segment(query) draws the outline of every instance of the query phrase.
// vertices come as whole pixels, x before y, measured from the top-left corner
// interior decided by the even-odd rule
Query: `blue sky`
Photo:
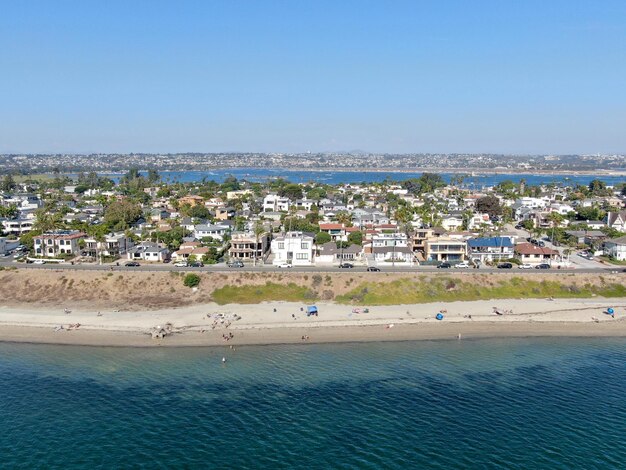
[[[262,1],[16,1],[2,0],[0,19],[0,152],[98,152],[273,151],[282,152],[360,150],[383,152],[626,153],[626,1],[578,1],[434,1]]]

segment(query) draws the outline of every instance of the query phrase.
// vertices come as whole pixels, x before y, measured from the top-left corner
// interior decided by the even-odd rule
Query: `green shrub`
[[[201,280],[200,276],[196,274],[192,273],[190,273],[184,276],[183,283],[184,285],[191,288],[198,286]]]

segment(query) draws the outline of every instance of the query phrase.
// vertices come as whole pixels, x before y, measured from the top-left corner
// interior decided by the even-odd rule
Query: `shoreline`
[[[525,337],[626,337],[626,302],[622,299],[595,299],[517,299],[387,306],[370,308],[370,313],[355,312],[356,308],[332,303],[318,303],[319,316],[308,318],[302,311],[303,305],[298,303],[274,302],[255,305],[226,305],[206,304],[174,309],[151,311],[103,311],[101,316],[92,311],[73,311],[68,314],[58,310],[0,307],[0,342],[13,342],[62,345],[124,347],[184,347],[261,345],[434,340],[444,340],[473,339]],[[172,323],[172,333],[158,340],[151,337],[152,329]],[[610,305],[615,308],[615,318],[604,313]],[[436,320],[435,314],[441,311],[445,312],[443,321]],[[493,310],[496,306],[505,314],[497,316]],[[69,329],[70,325],[80,324],[79,328]]]

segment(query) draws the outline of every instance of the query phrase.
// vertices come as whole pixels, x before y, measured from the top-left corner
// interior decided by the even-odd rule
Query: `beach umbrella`
[[[607,311],[608,314],[614,314],[614,309],[612,308],[608,308]]]
[[[443,320],[444,317],[442,313],[439,313],[436,315],[436,319],[439,320]]]

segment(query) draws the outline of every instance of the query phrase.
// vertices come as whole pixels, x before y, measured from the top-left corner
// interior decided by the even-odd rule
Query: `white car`
[[[180,261],[176,263],[173,265],[176,267],[187,267],[188,265],[189,264],[185,261]]]
[[[456,268],[470,268],[470,264],[468,262],[464,261],[465,262],[458,263],[453,266]]]
[[[530,264],[526,263],[522,264],[521,264],[517,267],[520,269],[531,269],[534,267]]]
[[[280,268],[292,268],[292,264],[287,262],[283,262],[285,263],[278,264],[277,267]]]
[[[38,259],[33,261],[33,264],[36,264],[40,265],[45,264],[45,261],[40,259]]]

